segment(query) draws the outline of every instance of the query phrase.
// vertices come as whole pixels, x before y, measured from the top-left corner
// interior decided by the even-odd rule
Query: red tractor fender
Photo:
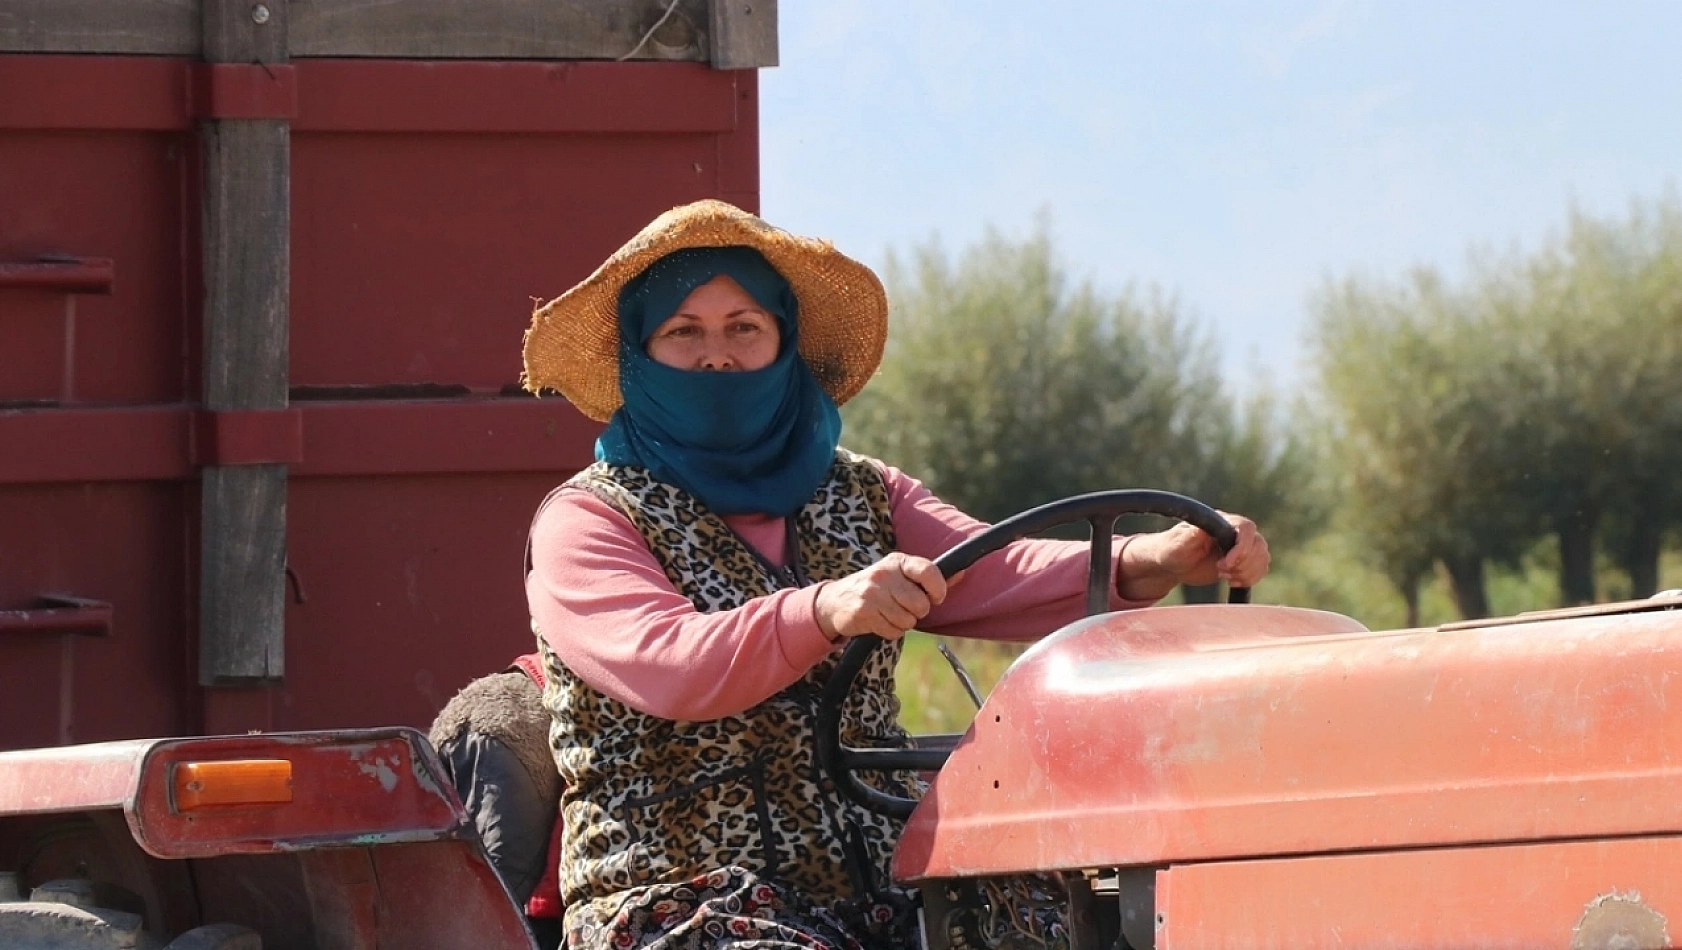
[[[359,946],[530,948],[532,944],[519,909],[500,881],[424,736],[409,728],[321,732],[138,740],[0,753],[0,854],[29,852],[13,840],[54,820],[121,816],[121,825],[107,818],[90,824],[104,838],[65,846],[102,853],[136,847],[145,857],[94,863],[125,870],[115,884],[142,897],[148,926],[168,932],[208,923],[238,923],[280,946],[314,945],[328,938]],[[113,841],[125,824],[132,841]]]
[[[1682,705],[1682,615],[1664,610],[1670,600],[1429,629],[1375,632],[1336,614],[1282,607],[1184,606],[1106,614],[1071,626],[1031,648],[1003,677],[910,819],[897,851],[893,872],[902,881],[1301,855],[1682,832],[1682,733],[1674,717]]]

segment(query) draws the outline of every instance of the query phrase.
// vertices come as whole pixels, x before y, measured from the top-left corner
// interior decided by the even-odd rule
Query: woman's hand
[[[816,619],[824,635],[833,641],[872,633],[887,639],[898,639],[945,598],[948,586],[946,579],[930,560],[894,552],[868,568],[824,585],[819,589],[815,604]]]
[[[1252,587],[1269,573],[1270,557],[1267,542],[1251,520],[1242,516],[1219,512],[1236,530],[1237,539],[1232,550],[1222,556],[1213,536],[1187,523],[1180,523],[1165,531],[1136,537],[1124,548],[1122,562],[1118,567],[1118,591],[1123,598],[1134,600],[1153,600],[1164,596],[1180,584],[1196,586],[1223,580],[1233,587]]]

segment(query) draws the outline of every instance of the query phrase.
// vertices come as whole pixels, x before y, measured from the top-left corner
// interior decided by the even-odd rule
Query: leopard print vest
[[[903,823],[861,809],[841,798],[815,762],[813,727],[818,699],[839,658],[838,649],[788,688],[745,712],[706,722],[671,721],[644,714],[591,688],[563,665],[538,636],[548,678],[543,700],[554,718],[550,740],[563,780],[562,896],[570,906],[647,885],[683,883],[714,869],[736,866],[788,884],[823,904],[843,900],[888,883],[888,862]],[[769,565],[693,497],[637,468],[596,463],[567,483],[590,491],[627,517],[643,536],[673,585],[703,613],[731,609],[795,583],[788,573]],[[896,547],[886,487],[876,462],[840,449],[834,466],[810,502],[793,517],[800,566],[809,580],[838,579],[875,563]],[[897,641],[878,650],[856,684],[843,717],[843,740],[855,747],[905,747],[911,743],[899,724],[893,672],[900,651]],[[901,796],[920,793],[914,775],[864,776],[864,780]]]

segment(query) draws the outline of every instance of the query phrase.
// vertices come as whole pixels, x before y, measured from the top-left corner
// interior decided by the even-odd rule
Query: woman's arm
[[[950,586],[945,602],[932,609],[917,627],[927,631],[970,638],[1021,641],[1033,641],[1084,615],[1089,545],[1085,542],[1021,539],[969,567],[959,582]],[[890,466],[883,465],[899,550],[919,557],[933,558],[989,527],[936,497],[919,481]],[[1125,577],[1133,538],[1116,538],[1112,554],[1118,576]],[[1110,610],[1150,606],[1156,599],[1126,599],[1111,585]]]
[[[526,582],[531,616],[549,645],[568,668],[597,690],[640,711],[667,719],[697,721],[717,718],[746,710],[795,682],[834,648],[813,618],[817,588],[779,591],[733,610],[702,614],[673,587],[639,533],[623,515],[585,490],[564,490],[553,497],[536,518],[532,534],[532,568]]]

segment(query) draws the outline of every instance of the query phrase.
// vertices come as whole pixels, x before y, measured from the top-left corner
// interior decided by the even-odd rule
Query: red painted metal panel
[[[1682,705],[1682,648],[1677,611],[1567,619],[1468,630],[1368,633],[1343,617],[1278,607],[1195,606],[1113,614],[1073,627],[1035,646],[1001,681],[909,823],[896,854],[895,873],[904,878],[964,876],[1038,869],[1151,865],[1209,859],[1682,831],[1682,735],[1670,711]]]
[[[139,784],[143,761],[154,740],[134,740],[83,745],[70,749],[0,751],[0,814],[17,815],[127,808]]]
[[[223,737],[162,741],[147,748],[130,814],[130,824],[141,847],[158,858],[181,858],[296,850],[332,843],[393,843],[431,840],[462,834],[463,815],[435,767],[419,749],[426,739],[411,731],[377,730],[368,732]],[[281,757],[292,762],[291,802],[203,808],[185,814],[176,810],[171,793],[176,763]]]
[[[192,125],[188,112],[188,61],[180,59],[143,56],[0,55],[0,88],[8,91],[0,100],[0,130],[91,130],[188,131]]]
[[[43,594],[68,593],[112,604],[111,637],[27,636],[0,641],[0,697],[30,715],[0,717],[0,747],[276,725],[424,724],[458,685],[532,648],[519,576],[525,526],[543,493],[589,461],[597,427],[560,400],[501,397],[519,378],[519,342],[534,301],[561,292],[661,209],[709,195],[757,208],[756,76],[684,64],[307,61],[291,64],[298,97],[292,151],[292,381],[300,392],[301,458],[289,426],[279,451],[292,465],[289,557],[295,578],[288,616],[288,682],[274,689],[193,689],[197,536],[194,442],[198,389],[197,160],[191,62],[168,57],[3,56],[0,67],[0,261],[33,261],[46,254],[114,260],[124,273],[106,297],[64,293],[93,285],[0,289],[0,569],[0,610],[21,609]],[[276,103],[249,96],[211,109],[274,112]],[[401,393],[433,385],[460,398],[415,399]],[[350,387],[345,398],[320,399],[320,387]],[[277,455],[271,444],[244,457]]]
[[[111,635],[94,638],[77,633],[0,637],[0,749],[183,733],[194,724],[182,701],[190,699],[187,664],[185,562],[190,533],[187,520],[189,487],[163,483],[11,486],[0,491],[0,608],[17,609],[35,605],[43,595],[69,595],[111,604]]]
[[[566,472],[501,475],[295,479],[289,501],[290,557],[306,599],[288,606],[287,681],[273,692],[266,721],[246,721],[245,728],[309,729],[391,723],[426,726],[461,685],[535,649],[523,591],[523,549],[531,518],[546,493],[566,477]]]
[[[590,273],[605,257],[660,212],[676,205],[720,192],[717,136],[437,136],[298,135],[294,140],[292,378],[295,385],[458,383],[492,393],[519,380],[519,345],[535,302],[554,297]],[[555,187],[562,173],[567,187]]]
[[[183,480],[193,473],[189,433],[192,411],[182,406],[103,409],[54,409],[0,410],[0,485],[67,482]],[[0,505],[8,497],[0,493]]]
[[[300,105],[294,128],[298,132],[561,133],[627,134],[652,133],[717,134],[738,129],[738,88],[743,81],[752,82],[752,73],[714,71],[699,63],[650,63],[309,60],[298,62]]]
[[[72,334],[69,303],[71,299],[60,293],[38,290],[0,290],[0,413],[8,407],[55,404],[73,388],[73,370],[65,356],[70,347],[66,338]],[[6,452],[0,451],[0,465],[5,465]]]
[[[237,465],[280,464],[296,465],[303,459],[303,415],[297,408],[278,410],[211,411],[195,413],[192,434],[192,455],[194,464],[224,466]]]
[[[19,289],[32,289],[75,294],[108,294],[112,292],[115,271],[114,264],[109,258],[49,258],[35,261],[0,261],[0,290]]]
[[[184,318],[183,183],[192,142],[181,135],[129,132],[68,135],[42,132],[0,132],[0,261],[29,261],[48,256],[110,259],[123,269],[123,278],[110,295],[74,296],[41,291],[0,289],[0,400],[44,399],[62,402],[145,403],[180,400],[185,393],[183,339],[189,324]],[[18,378],[29,388],[19,392]]]
[[[50,595],[41,595],[28,607],[12,609],[0,609],[0,635],[76,634],[105,636],[110,634],[113,612],[110,604],[92,599]]]
[[[561,399],[507,399],[422,402],[371,401],[366,403],[303,404],[305,423],[304,461],[293,470],[298,477],[397,474],[401,475],[536,472],[574,472],[593,463],[593,444],[602,427]]]
[[[593,442],[601,427],[561,399],[470,398],[458,400],[295,403],[291,409],[302,431],[301,459],[293,473],[300,476],[448,474],[575,471],[591,463]],[[0,485],[74,482],[188,480],[197,473],[193,429],[200,415],[195,408],[180,405],[109,409],[0,409]]]
[[[371,851],[383,912],[377,918],[378,936],[372,946],[534,948],[519,912],[486,859],[468,842],[457,841],[383,848]]]
[[[189,86],[192,98],[188,107],[195,118],[224,119],[294,119],[299,111],[296,71],[292,65],[215,63],[194,65]]]
[[[1158,873],[1156,894],[1159,919],[1157,947],[1167,950],[1242,950],[1391,947],[1469,950],[1473,948],[1604,947],[1674,947],[1679,934],[1673,929],[1682,917],[1682,837],[1662,837],[1381,853],[1179,866]]]

